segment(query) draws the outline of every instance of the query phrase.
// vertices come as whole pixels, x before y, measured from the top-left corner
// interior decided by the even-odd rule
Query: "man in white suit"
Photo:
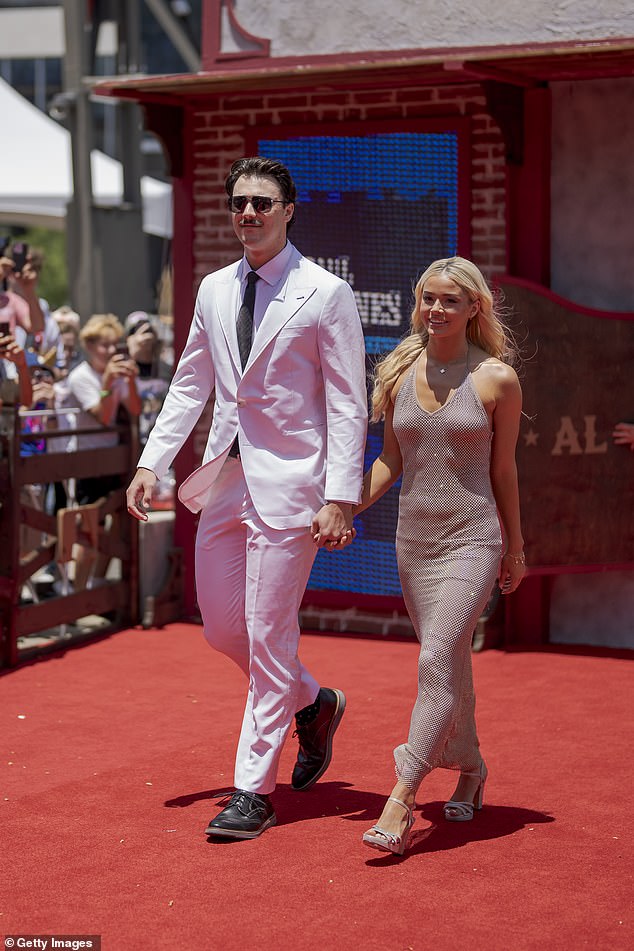
[[[287,239],[287,229],[294,221],[296,190],[288,169],[276,161],[256,156],[234,162],[225,184],[235,232],[245,249],[243,259],[204,278],[199,289],[190,333],[164,404],[128,490],[128,512],[145,520],[155,481],[164,474],[197,421],[212,392],[216,400],[202,465],[180,486],[179,499],[200,516],[196,544],[197,594],[207,640],[237,663],[250,680],[236,760],[235,791],[226,807],[209,823],[206,834],[228,838],[254,838],[277,821],[269,796],[275,788],[279,756],[295,716],[300,752],[291,778],[294,789],[308,789],[329,766],[333,737],[345,709],[343,691],[320,686],[298,659],[298,611],[318,546],[340,550],[353,539],[352,508],[360,499],[367,420],[364,341],[354,296],[348,284],[302,256]]]

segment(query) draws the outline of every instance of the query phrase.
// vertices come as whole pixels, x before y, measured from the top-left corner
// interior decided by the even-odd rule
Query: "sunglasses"
[[[272,209],[274,203],[280,203],[286,205],[286,201],[272,198],[265,196],[233,196],[228,199],[228,206],[231,211],[235,213],[239,213],[243,212],[249,202],[256,213],[269,213]]]

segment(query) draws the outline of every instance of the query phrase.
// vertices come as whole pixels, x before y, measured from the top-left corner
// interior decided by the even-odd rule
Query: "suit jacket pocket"
[[[290,323],[283,327],[276,335],[276,339],[287,339],[293,337],[303,336],[310,332],[313,328],[313,325],[309,324],[305,324],[301,325],[290,322]]]

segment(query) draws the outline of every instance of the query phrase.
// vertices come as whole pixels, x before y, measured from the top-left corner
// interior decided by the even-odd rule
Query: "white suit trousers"
[[[268,795],[275,787],[279,757],[296,712],[315,701],[320,686],[301,663],[298,656],[299,636],[298,612],[316,553],[309,526],[301,529],[274,530],[263,523],[254,509],[239,459],[228,458],[212,488],[209,502],[201,512],[196,541],[196,580],[198,601],[208,642],[233,660],[249,678],[248,694],[236,758],[235,787],[248,791]]]

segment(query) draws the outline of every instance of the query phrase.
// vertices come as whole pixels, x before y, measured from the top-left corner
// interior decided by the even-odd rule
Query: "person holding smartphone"
[[[37,284],[39,276],[38,258],[43,262],[43,256],[23,242],[14,242],[12,246],[6,246],[0,258],[0,278],[13,313],[11,330],[20,346],[25,346],[30,335],[41,340],[45,332],[47,306],[45,301],[41,301],[37,293]]]
[[[17,342],[11,330],[12,326],[13,314],[8,293],[0,291],[0,404],[13,404],[17,402],[25,406],[30,406],[33,400],[32,385],[29,371],[27,367],[25,351]]]
[[[135,361],[117,349],[123,338],[123,326],[114,314],[98,314],[91,317],[80,332],[80,341],[87,359],[72,370],[65,381],[64,390],[57,407],[61,425],[67,426],[70,420],[64,420],[64,408],[80,407],[73,424],[77,428],[94,427],[96,421],[105,428],[114,425],[120,407],[124,407],[131,416],[138,417],[142,408],[135,381],[138,372]],[[120,476],[96,476],[77,480],[76,499],[79,504],[88,504],[104,496],[121,485]],[[100,433],[70,437],[67,449],[71,451],[106,447],[116,445],[119,437],[116,432],[108,431]],[[75,579],[76,590],[85,587],[89,575],[102,577],[107,565],[93,565],[85,551],[77,561]]]

